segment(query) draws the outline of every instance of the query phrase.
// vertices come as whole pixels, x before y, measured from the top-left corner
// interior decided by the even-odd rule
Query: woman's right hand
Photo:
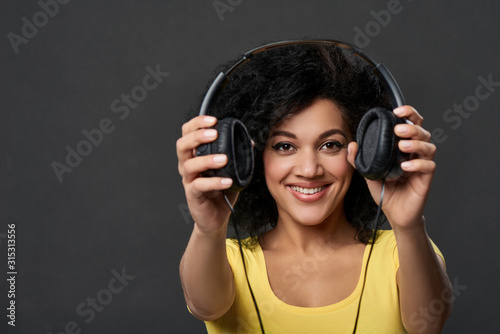
[[[205,177],[201,176],[202,172],[212,169],[218,169],[227,164],[227,156],[223,154],[218,154],[202,156],[195,156],[196,148],[201,144],[213,142],[217,137],[217,131],[209,128],[215,125],[217,119],[212,116],[203,115],[195,117],[182,126],[182,137],[177,140],[178,169],[181,176],[189,209],[193,219],[200,231],[208,233],[220,231],[227,228],[227,224],[230,214],[230,210],[223,196],[222,191],[229,188],[232,184],[232,179],[219,177]],[[229,200],[233,205],[236,200],[238,193],[226,191]]]

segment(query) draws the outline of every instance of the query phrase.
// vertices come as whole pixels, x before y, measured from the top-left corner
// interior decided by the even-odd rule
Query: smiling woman
[[[327,217],[340,216],[333,211],[343,211],[342,203],[351,181],[353,169],[347,160],[348,128],[338,108],[332,101],[325,99],[319,99],[299,113],[285,120],[271,131],[268,142],[263,153],[263,158],[266,184],[271,195],[275,200],[278,212],[278,220],[277,225],[282,226],[292,223],[307,225],[325,224],[331,225]],[[346,222],[350,229],[354,229]]]
[[[372,106],[390,107],[389,98],[371,68],[350,50],[337,45],[312,44],[287,46],[253,55],[252,60],[239,68],[219,93],[211,112],[214,116],[200,115],[184,124],[182,137],[177,141],[177,154],[189,209],[195,222],[193,231],[180,265],[180,273],[187,304],[191,313],[206,322],[208,333],[268,332],[272,333],[347,333],[358,332],[389,333],[413,332],[423,329],[412,315],[444,295],[451,295],[442,255],[426,234],[423,212],[435,167],[433,160],[435,149],[428,132],[422,128],[422,117],[410,106],[395,108],[394,113],[409,120],[412,124],[398,124],[393,131],[400,138],[399,149],[413,157],[400,167],[407,173],[404,178],[386,183],[382,217],[391,225],[393,231],[380,231],[375,239],[372,223],[380,200],[383,181],[365,180],[355,169],[354,158],[358,149],[354,136],[361,118]],[[243,121],[255,145],[255,170],[251,184],[239,193],[227,191],[232,185],[232,179],[219,176],[208,176],[203,172],[221,168],[229,162],[225,154],[195,155],[196,148],[203,144],[214,142],[220,133],[211,129],[221,118],[232,117]],[[430,332],[440,332],[449,313],[452,300],[446,300],[442,313],[427,322],[424,328]],[[230,223],[246,233],[246,240],[227,238],[227,228]]]

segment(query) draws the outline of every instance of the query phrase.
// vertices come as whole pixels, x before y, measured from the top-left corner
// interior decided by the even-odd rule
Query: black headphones
[[[403,172],[400,166],[401,162],[408,160],[409,155],[401,152],[398,148],[399,139],[394,133],[394,126],[408,121],[397,117],[392,111],[379,107],[374,107],[365,114],[359,124],[356,137],[359,148],[355,160],[355,164],[359,173],[370,180],[393,180],[399,177]],[[250,182],[253,174],[254,156],[251,139],[246,128],[241,121],[234,118],[225,118],[218,121],[214,127],[218,132],[218,138],[214,142],[200,145],[195,152],[197,156],[213,154],[227,154],[228,162],[223,168],[205,172],[204,176],[212,176],[229,177],[233,179],[232,191],[242,191]],[[199,115],[206,115],[210,109],[223,86],[227,83],[231,74],[255,55],[270,50],[295,45],[313,44],[338,46],[347,49],[371,66],[373,73],[378,77],[390,99],[393,109],[405,104],[403,95],[393,76],[383,64],[378,64],[356,47],[347,43],[331,40],[298,40],[296,41],[284,41],[264,45],[246,52],[241,59],[232,66],[228,71],[219,73],[205,95],[201,106]]]

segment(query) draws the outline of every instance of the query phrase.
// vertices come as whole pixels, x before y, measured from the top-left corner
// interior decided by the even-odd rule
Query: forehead
[[[343,116],[343,113],[337,105],[333,101],[326,99],[317,99],[312,104],[301,111],[288,117],[273,128],[270,132],[287,130],[288,131],[307,134],[313,132],[322,132],[333,128],[342,130],[346,135],[350,135],[348,125]]]

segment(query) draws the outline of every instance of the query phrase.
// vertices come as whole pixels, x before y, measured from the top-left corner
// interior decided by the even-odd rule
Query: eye
[[[338,151],[344,147],[345,145],[337,141],[328,141],[324,143],[323,143],[319,150],[323,150],[332,151],[334,152]]]
[[[292,144],[285,142],[280,142],[272,146],[273,149],[277,151],[288,152],[295,150],[295,148]]]

